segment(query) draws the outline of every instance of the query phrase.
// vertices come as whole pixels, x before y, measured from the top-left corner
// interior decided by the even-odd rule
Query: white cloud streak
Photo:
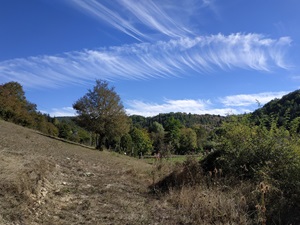
[[[233,95],[224,97],[219,99],[215,101],[198,99],[196,100],[192,99],[170,100],[164,100],[164,102],[160,104],[156,103],[149,103],[142,101],[137,100],[127,101],[126,103],[128,106],[126,110],[129,115],[155,116],[161,113],[178,112],[182,112],[196,114],[210,114],[226,116],[227,115],[248,113],[258,108],[258,102],[262,105],[276,98],[280,98],[289,92],[282,91],[280,92],[269,92],[254,94]]]
[[[196,114],[212,114],[219,115],[236,114],[240,112],[232,108],[214,108],[209,100],[203,100],[183,99],[181,100],[165,100],[163,104],[152,103],[148,103],[141,101],[135,100],[127,102],[128,107],[126,110],[129,115],[140,115],[148,117],[149,116],[153,116],[157,115],[161,113],[178,112],[182,112]]]
[[[111,80],[120,79],[143,79],[178,76],[183,76],[193,73],[199,74],[208,73],[217,70],[230,70],[236,68],[257,70],[258,71],[271,71],[278,68],[285,69],[289,69],[289,67],[285,62],[285,57],[284,53],[289,46],[291,41],[290,37],[284,37],[277,39],[271,39],[259,34],[243,34],[237,33],[226,36],[221,34],[215,35],[176,39],[165,42],[161,41],[154,43],[144,43],[112,47],[104,49],[87,50],[70,52],[54,56],[39,56],[9,60],[0,62],[0,68],[1,80],[6,81],[19,81],[22,85],[32,87],[54,87],[68,85],[89,83],[97,79]]]
[[[55,117],[61,117],[68,116],[72,117],[76,115],[76,111],[71,107],[65,107],[61,108],[54,108],[49,111],[45,112],[46,111],[40,111],[43,113],[49,114],[50,116]]]
[[[227,96],[223,98],[220,98],[220,102],[224,105],[228,107],[246,107],[252,105],[259,104],[263,105],[272,100],[276,98],[280,98],[284,95],[288,94],[290,92],[281,91],[283,92],[267,92],[255,94],[243,94],[237,95]]]
[[[193,32],[187,28],[189,24],[182,24],[182,17],[186,17],[191,10],[197,6],[193,1],[188,1],[189,4],[185,3],[176,2],[160,1],[123,0],[113,1],[113,5],[110,1],[100,0],[73,0],[71,3],[85,13],[92,16],[97,19],[106,23],[112,27],[138,40],[151,40],[151,34],[162,34],[170,38],[178,38],[193,34]],[[196,12],[195,8],[192,12]],[[170,7],[171,4],[174,7]]]

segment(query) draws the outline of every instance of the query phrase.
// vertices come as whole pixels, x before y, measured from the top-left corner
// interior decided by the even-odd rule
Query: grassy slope
[[[62,142],[44,136],[35,131],[0,120],[0,224],[144,224],[154,224],[156,219],[155,210],[158,202],[149,195],[148,187],[151,183],[150,174],[151,166],[145,162],[108,152],[101,152]]]
[[[240,201],[242,194],[239,187],[226,192],[220,187],[210,187],[203,177],[197,177],[197,169],[191,171],[197,164],[192,165],[185,170],[182,166],[173,163],[157,162],[151,165],[142,160],[138,160],[122,155],[105,151],[101,152],[49,138],[35,131],[0,120],[0,224],[7,225],[29,224],[34,225],[46,224],[53,225],[70,224],[74,225],[85,224],[137,224],[162,224],[166,225],[185,224],[250,224]],[[171,189],[169,193],[159,192],[155,195],[150,193],[149,186],[161,180],[168,180],[168,176],[171,172],[179,174],[174,183],[182,182],[187,184],[178,189]],[[197,186],[189,186],[189,175],[196,174],[192,181],[201,181]]]

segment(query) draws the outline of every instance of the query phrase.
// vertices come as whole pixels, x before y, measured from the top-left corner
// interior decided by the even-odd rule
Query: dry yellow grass
[[[187,224],[249,224],[242,199],[243,195],[237,189],[224,192],[219,188],[208,187],[205,182],[196,182],[197,175],[192,164],[186,167],[191,169],[187,174],[181,173],[185,169],[180,165],[161,163],[150,165],[141,160],[136,159],[106,151],[102,152],[67,143],[46,137],[35,131],[0,120],[0,224],[9,225],[23,224],[27,225],[54,224],[60,225],[65,224],[77,225],[82,224],[162,224],[166,225]],[[173,173],[181,174],[173,184],[179,184],[184,181],[178,188],[167,187],[166,192],[151,192],[149,186],[154,187],[171,177]]]
[[[152,217],[149,203],[148,187],[150,181],[148,176],[151,166],[141,161],[124,156],[115,154],[105,151],[101,152],[62,142],[43,136],[35,131],[2,121],[0,122],[0,223],[15,224],[133,224],[140,224],[144,221],[152,221]]]

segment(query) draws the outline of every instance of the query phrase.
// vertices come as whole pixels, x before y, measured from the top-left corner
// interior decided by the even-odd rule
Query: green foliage
[[[101,149],[105,146],[107,148],[112,145],[115,145],[116,141],[120,140],[121,136],[128,132],[129,128],[129,122],[123,106],[120,99],[119,95],[115,91],[113,87],[111,89],[106,81],[96,80],[96,84],[93,89],[88,91],[88,93],[78,100],[73,104],[73,108],[77,111],[78,116],[77,118],[80,125],[93,132],[98,135],[97,149]]]
[[[150,130],[150,137],[152,141],[154,150],[156,153],[158,152],[162,153],[165,149],[165,144],[164,142],[165,138],[165,134],[164,127],[159,123],[155,121],[152,125],[149,130]]]
[[[59,132],[59,137],[62,138],[66,139],[70,139],[71,133],[72,133],[71,128],[65,121],[62,121],[62,122],[58,124]]]
[[[175,117],[169,117],[166,123],[165,127],[167,134],[166,132],[165,139],[166,143],[170,144],[173,148],[174,150],[177,149],[178,149],[179,145],[180,134],[180,130],[182,126],[179,120],[174,118]]]
[[[141,129],[134,127],[130,132],[133,144],[133,155],[136,156],[142,154],[147,154],[151,153],[152,147],[152,143],[147,131],[143,129]]]
[[[276,121],[277,126],[281,127],[282,126],[287,129],[289,129],[295,125],[295,119],[297,120],[298,117],[300,117],[300,89],[290,93],[284,96],[280,99],[275,99],[266,104],[261,108],[255,111],[251,116],[251,120],[258,124],[262,124],[268,128],[270,128],[272,121]]]
[[[156,122],[152,122],[154,123],[150,126],[150,129],[149,127],[150,132],[159,133],[164,133],[164,129],[163,125],[155,121]]]
[[[58,136],[59,132],[58,128],[54,125],[50,119],[49,115],[42,114],[38,112],[36,113],[35,113],[33,117],[35,121],[35,128],[45,134],[51,135],[54,136]]]
[[[23,88],[18,82],[10,82],[0,86],[0,117],[8,121],[24,126],[36,129],[46,134],[57,136],[58,134],[58,130],[52,122],[49,116],[36,111],[36,105],[28,101],[25,96],[25,91],[24,93]]]
[[[220,126],[222,121],[226,121],[226,117],[215,115],[200,115],[183,113],[177,112],[179,113],[172,113],[160,114],[156,116],[152,117],[145,117],[136,115],[130,116],[133,126],[135,127],[147,129],[150,135],[151,139],[153,143],[153,147],[156,152],[159,151],[163,154],[178,153],[185,154],[193,148],[197,153],[202,151],[205,149],[211,149],[210,144],[213,143],[214,130]],[[196,147],[194,148],[188,147],[188,149],[184,149],[185,143],[180,147],[180,137],[184,143],[185,142],[183,137],[181,137],[181,128],[190,128],[196,132]],[[190,138],[194,138],[194,133],[193,137]]]
[[[180,154],[195,153],[195,149],[197,148],[197,137],[196,133],[193,129],[189,128],[182,128],[180,131],[179,147],[178,148],[176,151],[177,154]]]
[[[131,118],[133,125],[140,128],[149,128],[155,122],[157,122],[163,125],[165,128],[168,122],[167,121],[172,117],[175,119],[179,120],[182,125],[182,126],[186,127],[191,128],[195,126],[200,125],[204,126],[207,131],[210,131],[219,126],[219,125],[227,118],[219,115],[212,115],[206,114],[204,115],[190,114],[178,112],[176,113],[170,112],[172,113],[162,113],[156,116],[152,117],[145,117],[137,115],[133,115],[129,117]]]
[[[208,141],[209,143],[208,137],[209,139],[209,132],[207,132],[204,126],[200,125],[195,125],[194,127],[193,125],[193,129],[196,133],[197,141],[197,149],[198,151],[201,150],[203,151],[206,146],[207,148]]]
[[[296,135],[300,133],[300,117],[298,117],[294,118],[290,123],[289,126],[290,130],[289,128],[291,134],[294,135]]]
[[[120,148],[121,152],[127,153],[126,154],[130,155],[133,148],[133,144],[131,136],[128,132],[127,134],[124,134],[121,138],[120,144],[121,150]]]
[[[130,117],[130,118],[134,126],[140,128],[144,128],[148,127],[150,122],[147,120],[149,119],[143,116],[137,115],[133,115],[131,116]]]
[[[244,118],[232,117],[232,121],[224,123],[221,128],[219,139],[219,144],[216,151],[208,156],[202,163],[206,165],[205,169],[210,170],[214,168],[221,169],[226,176],[233,176],[239,179],[244,180],[248,179],[256,183],[265,182],[272,187],[272,191],[269,195],[268,202],[266,202],[268,221],[277,221],[282,220],[288,216],[292,216],[289,212],[293,213],[292,209],[300,210],[298,206],[300,201],[300,155],[298,139],[291,137],[288,131],[283,128],[277,128],[273,122],[270,128],[254,125],[245,116]]]
[[[9,121],[25,126],[29,127],[33,127],[34,125],[34,121],[32,115],[35,111],[37,106],[33,104],[26,100],[25,94],[22,87],[19,83],[15,82],[10,82],[0,86],[0,117],[1,117],[5,120]]]

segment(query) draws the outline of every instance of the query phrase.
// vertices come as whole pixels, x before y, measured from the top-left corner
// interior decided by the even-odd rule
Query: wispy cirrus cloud
[[[188,23],[181,22],[186,20],[182,18],[188,17],[191,12],[197,13],[196,9],[199,4],[194,1],[188,1],[176,2],[176,4],[172,1],[151,1],[129,0],[124,0],[114,1],[113,4],[109,1],[89,0],[74,0],[69,2],[82,11],[87,14],[90,15],[99,20],[106,23],[112,27],[138,40],[145,39],[150,40],[154,35],[161,34],[171,38],[180,38],[193,34]]]
[[[17,81],[24,85],[32,87],[42,86],[53,87],[69,84],[79,84],[88,83],[97,79],[113,80],[116,79],[144,79],[177,76],[184,76],[190,72],[201,74],[219,70],[230,70],[236,68],[257,70],[258,71],[270,71],[274,69],[288,69],[289,65],[285,61],[285,52],[291,42],[290,37],[282,37],[278,39],[271,39],[259,34],[244,34],[237,33],[226,36],[221,34],[206,36],[198,36],[194,38],[183,38],[166,41],[160,41],[153,43],[145,43],[126,45],[99,49],[76,51],[53,56],[39,56],[9,60],[0,62],[0,73],[4,81],[13,80]]]
[[[203,0],[202,6],[205,7],[209,8],[217,17],[220,17],[218,8],[217,7],[215,3],[215,0]]]

